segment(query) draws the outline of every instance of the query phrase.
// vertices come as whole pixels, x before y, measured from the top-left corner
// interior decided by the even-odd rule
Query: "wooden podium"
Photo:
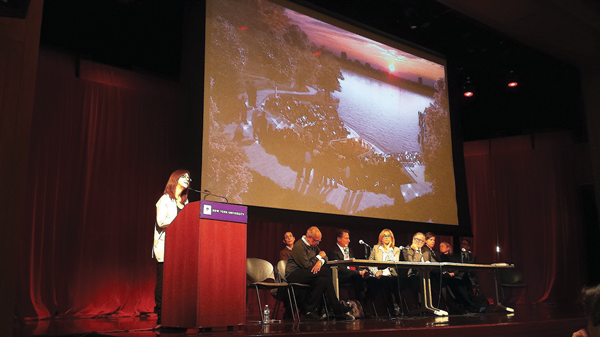
[[[246,255],[247,219],[245,206],[234,205],[203,201],[190,203],[182,210],[166,230],[163,284],[162,325],[166,327],[195,328],[203,328],[241,325],[245,324],[246,301]],[[224,213],[238,214],[244,212],[244,216],[233,219],[240,222],[218,220]],[[211,209],[216,211],[209,215]]]

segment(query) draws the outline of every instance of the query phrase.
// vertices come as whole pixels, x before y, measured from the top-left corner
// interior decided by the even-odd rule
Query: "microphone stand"
[[[220,198],[224,200],[225,200],[226,203],[228,203],[228,199],[226,197],[214,194],[209,193],[205,195],[203,200],[206,200],[206,197],[209,195]]]
[[[202,191],[194,189],[190,187],[188,187],[188,189],[201,194],[201,195],[203,194],[205,195],[204,199],[205,201],[206,195],[211,194],[210,191],[206,190]]]

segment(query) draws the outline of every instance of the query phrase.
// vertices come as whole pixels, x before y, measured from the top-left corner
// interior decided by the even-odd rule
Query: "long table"
[[[499,303],[498,284],[498,270],[514,268],[514,265],[501,263],[495,264],[475,264],[447,262],[408,262],[404,261],[396,262],[389,262],[351,258],[350,260],[338,260],[330,261],[326,264],[331,267],[335,292],[339,300],[339,285],[338,268],[354,266],[357,267],[375,267],[386,268],[388,267],[402,269],[416,269],[420,278],[419,287],[420,292],[423,297],[423,304],[416,310],[410,313],[419,313],[426,312],[441,316],[448,316],[447,312],[433,306],[430,273],[433,270],[456,270],[485,269],[491,271],[494,277],[495,289],[496,309],[508,311],[514,311],[513,309],[503,306]]]

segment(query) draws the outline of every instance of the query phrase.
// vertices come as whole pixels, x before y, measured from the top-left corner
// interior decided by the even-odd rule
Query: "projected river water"
[[[341,92],[336,92],[332,95],[340,100],[338,111],[339,116],[348,127],[355,131],[364,139],[368,141],[385,153],[402,153],[406,151],[422,151],[417,137],[420,133],[418,112],[422,111],[433,102],[432,98],[426,97],[374,79],[345,70],[342,71],[344,78],[340,83],[342,88]]]

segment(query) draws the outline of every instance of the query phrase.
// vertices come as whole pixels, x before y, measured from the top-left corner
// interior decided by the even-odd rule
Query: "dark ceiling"
[[[332,16],[425,48],[447,57],[452,110],[460,114],[463,137],[465,141],[523,134],[551,129],[569,129],[583,139],[585,127],[580,98],[579,75],[575,67],[539,52],[493,30],[436,1],[430,0],[297,0],[296,2]],[[79,56],[118,67],[149,72],[169,78],[178,79],[180,74],[183,27],[184,0],[159,1],[152,0],[45,0],[40,44],[68,50]],[[468,76],[476,86],[476,96],[470,100],[462,97],[460,87]],[[521,83],[514,92],[506,89],[506,73],[513,70],[519,77]]]

